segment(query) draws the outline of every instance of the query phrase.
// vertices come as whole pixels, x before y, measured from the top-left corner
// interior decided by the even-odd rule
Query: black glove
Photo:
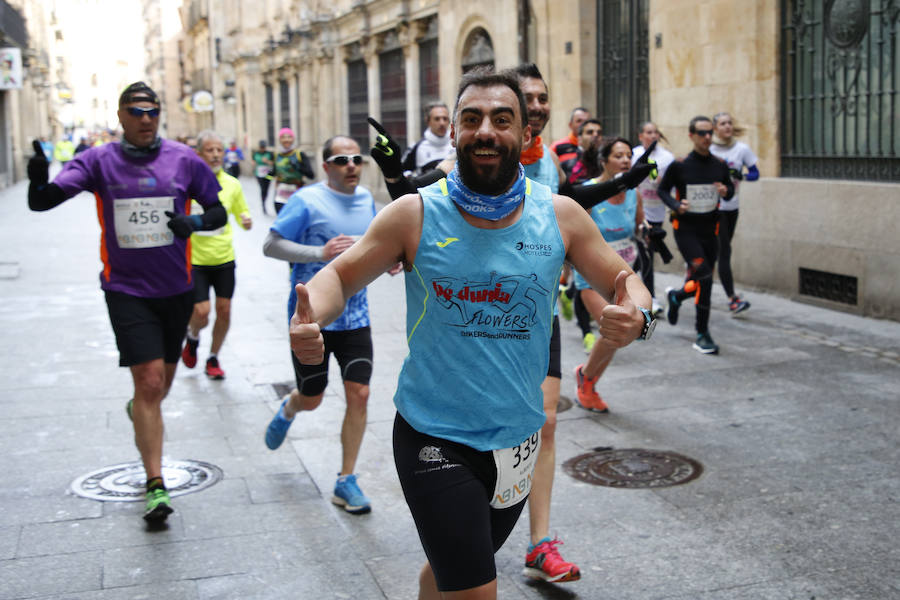
[[[743,180],[743,175],[740,169],[729,168],[729,174],[733,182],[734,181],[739,181]]]
[[[659,140],[655,140],[638,159],[635,164],[646,164],[650,162],[650,156],[655,149],[655,148]]]
[[[171,211],[165,211],[165,215],[171,218],[166,224],[178,238],[186,239],[190,237],[192,232],[202,227],[202,221],[200,215],[193,215],[177,214]]]
[[[38,140],[33,140],[32,144],[35,154],[29,160],[27,166],[27,174],[29,179],[34,185],[39,186],[45,185],[49,180],[49,163]]]
[[[646,162],[640,163],[640,158],[630,170],[618,177],[612,180],[616,185],[619,192],[637,187],[646,177],[656,170],[656,164]]]
[[[649,175],[655,178],[657,173],[657,166],[655,162],[650,160],[650,155],[656,147],[656,140],[651,145],[634,164],[630,170],[614,178],[612,181],[616,187],[617,193],[636,187]]]
[[[375,145],[371,149],[370,154],[375,161],[379,166],[385,178],[390,179],[396,179],[402,176],[403,172],[401,160],[401,149],[397,143],[391,138],[381,124],[371,117],[368,117],[369,124],[374,127],[378,134]]]

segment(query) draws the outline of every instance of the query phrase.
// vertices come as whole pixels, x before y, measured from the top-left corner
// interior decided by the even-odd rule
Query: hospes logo
[[[548,244],[524,241],[520,241],[515,244],[515,249],[527,255],[542,256],[552,256],[552,245]]]

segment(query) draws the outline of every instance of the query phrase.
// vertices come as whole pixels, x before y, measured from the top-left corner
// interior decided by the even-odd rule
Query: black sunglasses
[[[352,155],[345,155],[335,155],[328,158],[325,162],[333,163],[340,166],[344,166],[348,164],[352,160],[355,165],[359,165],[362,164],[363,159],[362,155],[358,154]]]
[[[695,130],[693,133],[696,135],[705,136],[710,136],[714,133],[712,129],[709,130]]]
[[[150,108],[133,107],[129,107],[125,109],[130,115],[135,117],[140,118],[145,115],[149,116],[150,118],[154,118],[158,117],[160,113],[160,107]]]

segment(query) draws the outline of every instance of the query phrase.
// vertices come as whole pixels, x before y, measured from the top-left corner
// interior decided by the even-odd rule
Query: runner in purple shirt
[[[189,237],[194,230],[213,230],[224,225],[228,216],[218,199],[219,185],[212,171],[189,147],[157,137],[160,108],[158,95],[142,81],[127,87],[120,96],[118,114],[124,133],[122,143],[110,143],[84,151],[71,160],[52,183],[48,183],[48,162],[40,151],[28,163],[30,209],[37,211],[49,210],[82,191],[94,192],[101,229],[101,258],[103,265],[100,280],[120,355],[119,365],[130,367],[134,382],[134,396],[126,405],[134,424],[135,438],[147,476],[147,501],[144,519],[151,525],[161,524],[173,510],[162,476],[163,426],[161,404],[171,385],[193,304]],[[190,215],[191,197],[204,207],[203,215]]]

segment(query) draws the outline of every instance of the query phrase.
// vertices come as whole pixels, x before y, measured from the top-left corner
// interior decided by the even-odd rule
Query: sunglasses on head
[[[149,108],[133,107],[129,107],[125,109],[129,115],[139,118],[145,115],[149,116],[150,118],[154,118],[159,116],[160,112],[160,107]]]
[[[355,165],[359,165],[362,163],[363,159],[362,155],[358,154],[350,155],[345,155],[335,155],[328,158],[325,162],[333,163],[340,166],[344,166],[348,164],[351,160]]]
[[[714,133],[712,129],[709,130],[695,130],[693,133],[696,135],[705,136],[710,136]]]

